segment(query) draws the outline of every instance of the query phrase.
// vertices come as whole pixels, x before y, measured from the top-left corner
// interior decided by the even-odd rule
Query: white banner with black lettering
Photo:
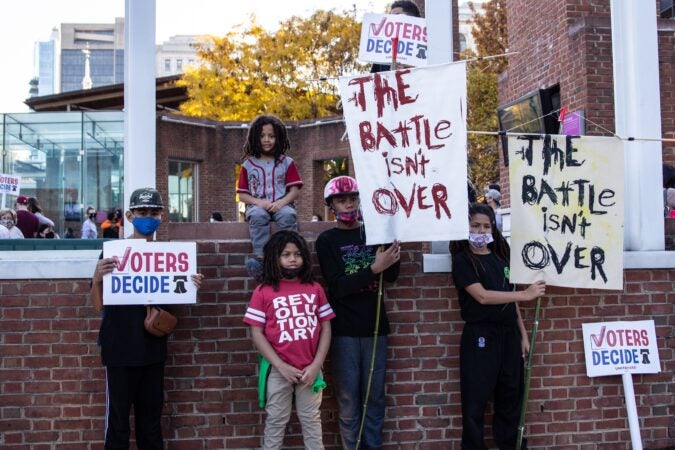
[[[605,137],[547,135],[509,137],[508,146],[509,150],[511,201],[511,282],[527,284],[542,279],[551,285],[569,287],[623,290],[623,233],[624,209],[623,142],[617,138]]]

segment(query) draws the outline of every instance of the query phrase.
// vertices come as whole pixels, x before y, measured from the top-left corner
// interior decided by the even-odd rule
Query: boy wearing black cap
[[[92,280],[90,295],[93,306],[97,312],[103,311],[99,339],[103,364],[106,368],[106,394],[105,449],[129,448],[130,427],[129,423],[130,407],[134,406],[136,441],[138,449],[164,449],[160,422],[163,403],[164,366],[167,352],[167,337],[156,337],[145,331],[144,324],[147,308],[143,305],[114,305],[103,306],[103,276],[112,272],[115,266],[114,258],[103,258],[98,261]],[[134,191],[131,196],[129,209],[126,213],[126,218],[134,226],[131,238],[152,241],[155,232],[160,225],[164,207],[160,193],[153,188],[142,188]],[[200,273],[191,277],[194,284],[199,289],[203,277]]]

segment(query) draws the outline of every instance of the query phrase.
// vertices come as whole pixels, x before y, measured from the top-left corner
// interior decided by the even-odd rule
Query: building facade
[[[57,60],[58,54],[57,50],[58,40],[58,29],[53,29],[49,40],[45,41],[36,42],[34,50],[34,70],[35,90],[30,92],[30,96],[38,96],[51,95],[58,92],[60,88],[59,83],[60,75],[56,69],[58,67]]]
[[[609,136],[615,129],[610,1],[566,0],[557,2],[518,0],[506,0],[509,51],[518,53],[509,57],[507,70],[501,74],[499,85],[499,99],[501,108],[519,99],[535,97],[543,100],[542,113],[548,116],[538,132],[555,133],[559,131],[557,110],[561,107],[581,117],[581,134]],[[661,119],[662,137],[671,139],[675,137],[675,39],[675,21],[672,17],[672,1],[669,10],[665,1],[645,0],[657,2],[657,27],[659,56]],[[675,164],[675,143],[662,142],[663,163]],[[501,184],[508,190],[508,172],[501,155]],[[508,203],[508,191],[501,201]],[[528,132],[532,130],[513,130]]]
[[[166,41],[156,46],[156,75],[159,77],[182,74],[188,67],[195,66],[200,61],[197,54],[198,46],[203,43],[206,43],[207,36],[189,35],[180,35],[176,36],[172,36]]]
[[[64,23],[54,28],[48,40],[36,42],[34,50],[34,74],[30,92],[30,97],[43,96],[86,89],[83,85],[86,70],[87,54],[89,58],[89,70],[92,88],[124,83],[124,18],[115,18],[115,22],[107,24],[87,23]],[[197,49],[199,44],[206,41],[206,36],[181,35],[171,37],[166,41],[156,46],[156,76],[161,77],[181,74],[188,67],[198,63]]]
[[[459,47],[459,51],[462,52],[466,50],[472,50],[475,54],[477,51],[477,47],[472,32],[473,24],[473,20],[476,14],[480,14],[482,10],[482,2],[474,2],[473,3],[476,9],[476,13],[473,12],[470,7],[468,2],[461,3],[458,8]]]
[[[92,87],[121,83],[124,81],[124,18],[116,18],[114,24],[83,24],[65,23],[60,26],[59,46],[60,60],[60,92],[65,92],[83,89],[83,79],[85,75],[86,49],[90,52],[89,59]]]

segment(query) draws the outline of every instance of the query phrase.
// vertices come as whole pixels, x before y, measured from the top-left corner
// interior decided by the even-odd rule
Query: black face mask
[[[48,232],[50,233],[45,234],[45,238],[49,239],[53,239],[55,236],[53,232]]]
[[[89,219],[93,219],[92,220],[95,218],[96,214],[89,214]]]
[[[291,269],[289,269],[281,268],[281,274],[284,279],[293,279],[299,276],[300,272],[302,271],[302,267],[299,268]]]

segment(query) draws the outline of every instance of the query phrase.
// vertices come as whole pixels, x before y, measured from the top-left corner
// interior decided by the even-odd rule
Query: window
[[[242,167],[240,163],[235,163],[235,185],[234,189],[235,195],[235,200],[237,204],[238,215],[237,216],[239,222],[244,222],[245,218],[246,204],[241,201],[238,194],[236,194],[238,187],[238,183]]]
[[[0,155],[0,172],[20,177],[20,194],[37,198],[43,210],[43,214],[55,223],[55,230],[62,238],[69,234],[80,237],[82,223],[87,206],[91,205],[103,215],[117,207],[123,207],[123,185],[124,121],[123,113],[119,111],[104,112],[53,112],[6,114],[0,117],[0,138],[4,143],[6,151]],[[16,197],[10,194],[6,200],[5,206],[13,207]]]
[[[346,158],[335,158],[321,161],[321,167],[323,174],[322,178],[325,182],[321,186],[321,194],[323,194],[323,188],[330,179],[340,176],[349,175],[349,160]],[[323,195],[319,204],[324,204],[323,215],[324,220],[331,221],[335,219],[334,212],[323,203]],[[316,215],[319,211],[315,211],[311,212]]]
[[[171,71],[171,60],[169,59],[165,59],[164,62],[164,72],[166,73],[170,73]]]
[[[168,188],[169,204],[168,217],[171,222],[193,222],[197,221],[196,199],[195,185],[196,187],[197,164],[192,162],[182,161],[170,161],[168,163],[169,167],[168,174]]]
[[[326,182],[331,179],[337,177],[337,176],[348,175],[348,168],[349,164],[347,158],[336,158],[336,159],[323,160],[324,179]]]
[[[549,88],[535,90],[516,100],[498,108],[498,118],[500,131],[539,134],[557,134],[559,130],[559,123],[557,119],[557,114],[560,108],[560,88],[557,84]],[[505,166],[508,166],[508,153],[507,144],[508,140],[507,136],[502,136],[502,147]]]
[[[674,0],[660,0],[660,17],[666,19],[671,19],[675,18],[675,13]]]
[[[181,72],[182,70],[183,63],[182,59],[177,59],[176,62],[176,68],[177,72]]]

